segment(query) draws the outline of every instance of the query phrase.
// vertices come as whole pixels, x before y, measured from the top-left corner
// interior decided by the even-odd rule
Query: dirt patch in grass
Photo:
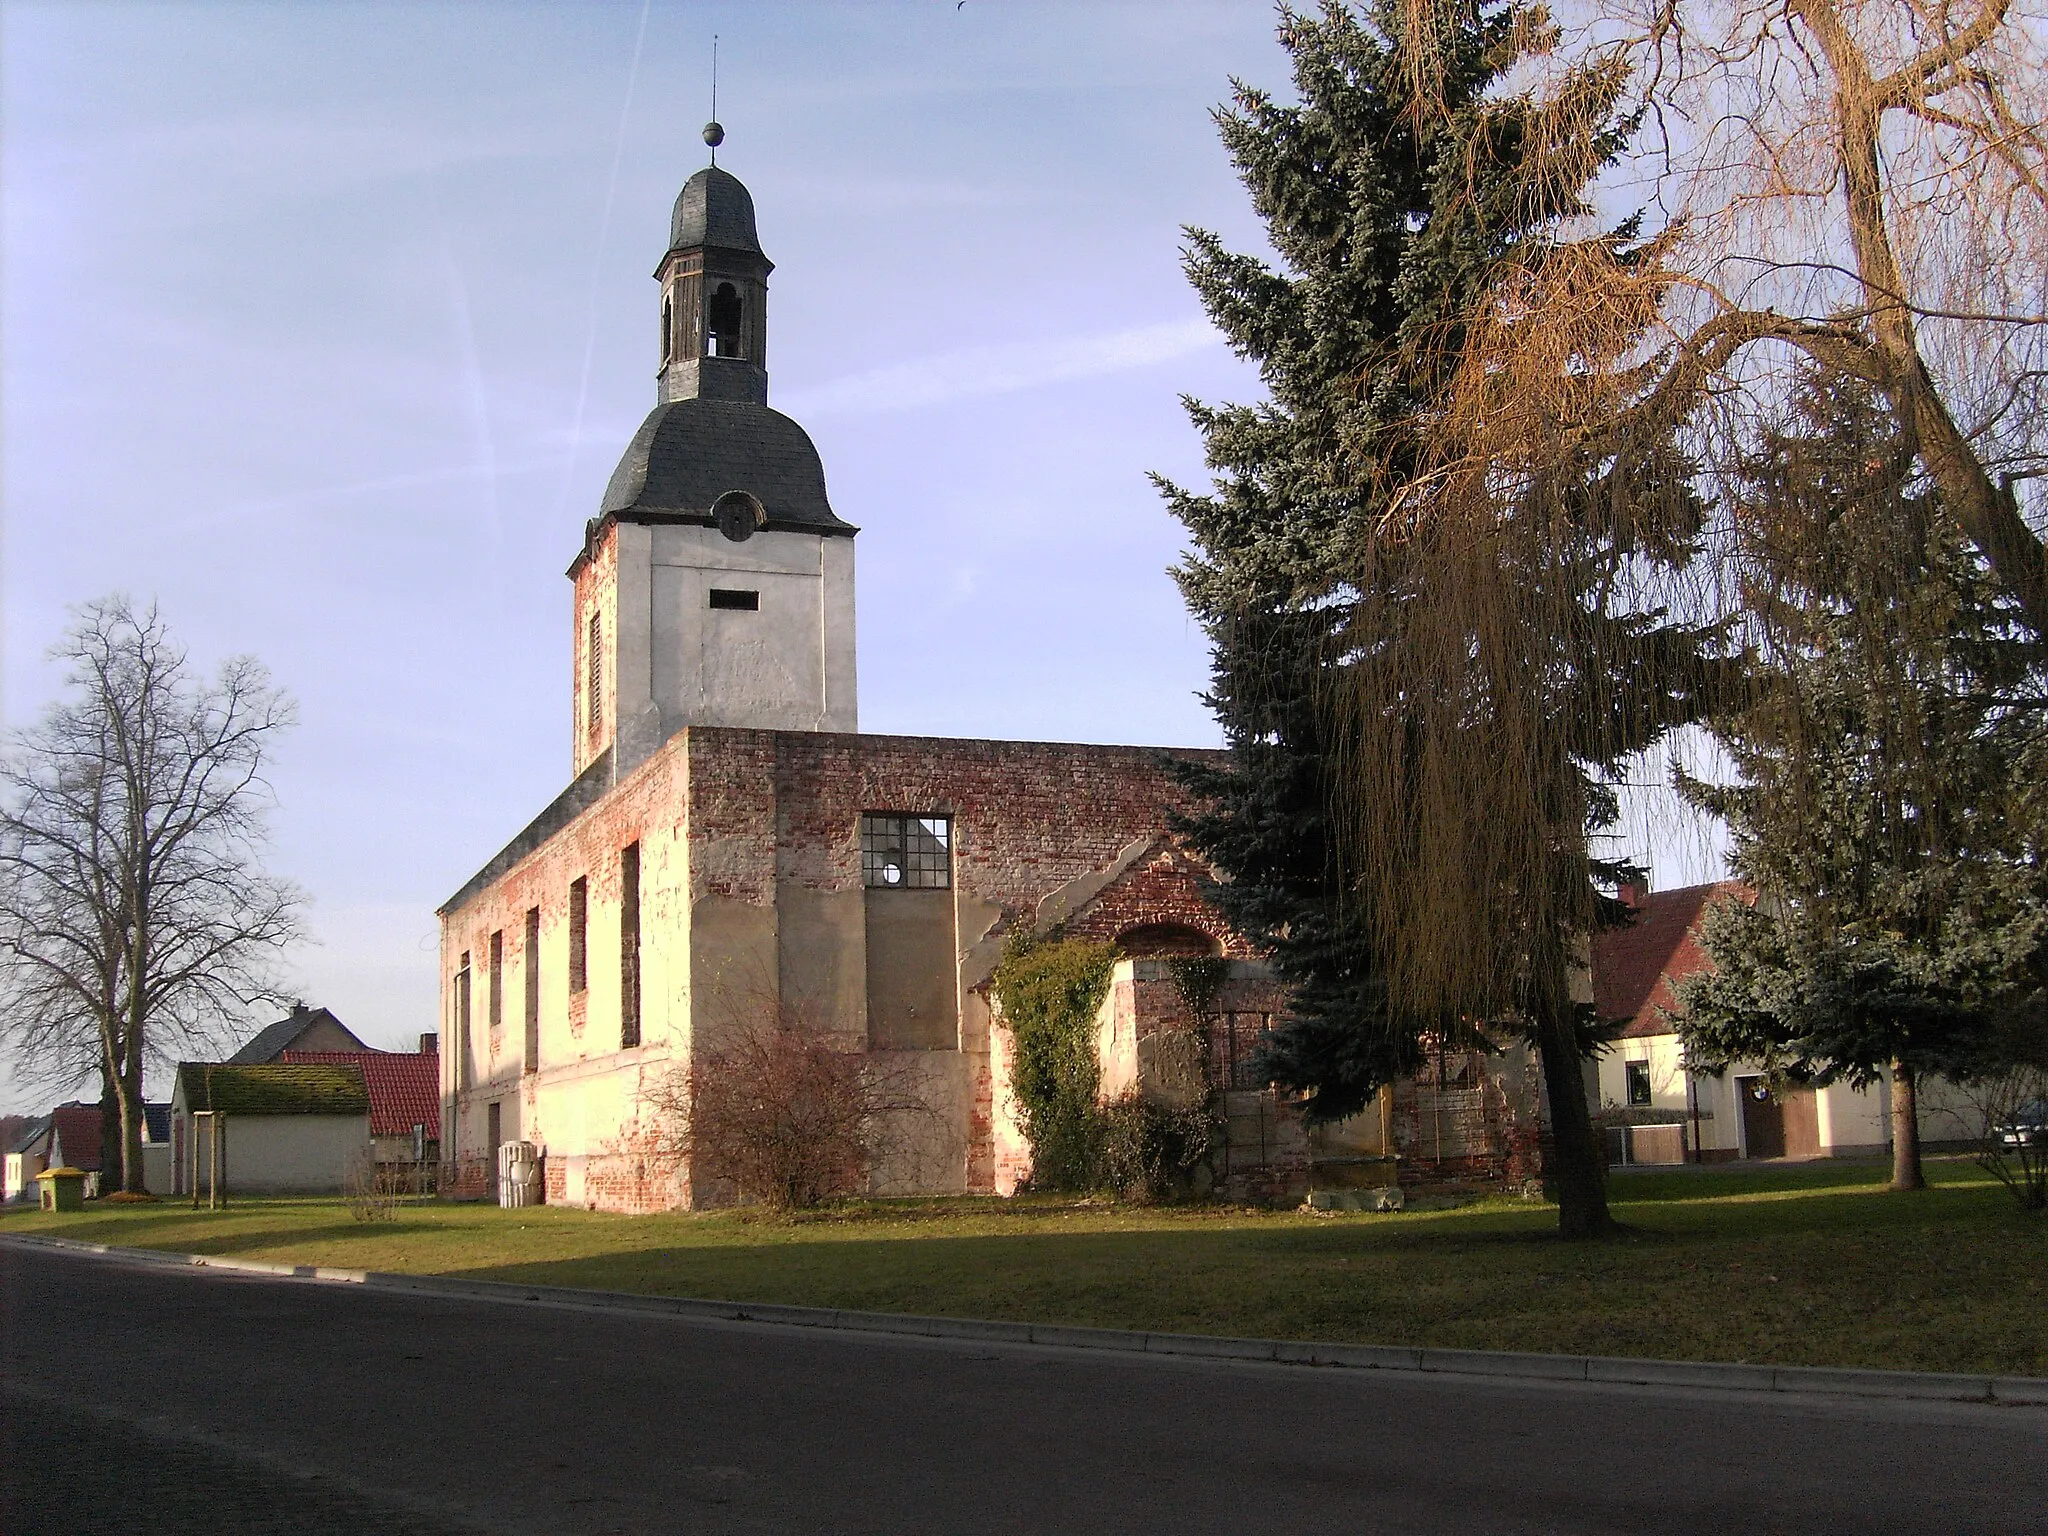
[[[392,1222],[363,1226],[336,1201],[257,1201],[210,1214],[171,1204],[58,1215],[23,1210],[0,1218],[0,1231],[48,1231],[95,1241],[285,1261],[666,1294],[1177,1331],[1479,1348],[2048,1375],[2048,1221],[2026,1215],[1969,1163],[1934,1163],[1934,1188],[1906,1196],[1881,1190],[1882,1171],[1863,1165],[1616,1176],[1611,1193],[1629,1234],[1608,1244],[1569,1245],[1554,1239],[1554,1210],[1501,1200],[1423,1214],[1325,1217],[1215,1206],[1150,1209],[1059,1199],[856,1202],[779,1221],[746,1211],[619,1218],[563,1209],[435,1205],[401,1207]]]

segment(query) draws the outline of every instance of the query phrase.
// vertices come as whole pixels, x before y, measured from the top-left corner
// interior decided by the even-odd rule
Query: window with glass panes
[[[933,889],[950,887],[951,826],[949,817],[883,813],[864,813],[861,819],[862,882],[869,888],[894,889]]]

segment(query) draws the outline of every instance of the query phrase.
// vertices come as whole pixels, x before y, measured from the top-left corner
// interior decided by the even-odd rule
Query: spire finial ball
[[[709,146],[715,149],[723,143],[725,135],[723,127],[716,120],[706,124],[702,132],[703,141]]]

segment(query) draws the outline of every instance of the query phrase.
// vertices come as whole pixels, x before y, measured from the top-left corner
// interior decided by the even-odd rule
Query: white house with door
[[[1775,1088],[1759,1065],[1739,1062],[1722,1072],[1689,1069],[1674,1021],[1677,984],[1712,965],[1698,938],[1706,915],[1718,900],[1754,901],[1752,889],[1740,882],[1724,881],[1659,892],[1625,885],[1620,896],[1637,914],[1633,925],[1594,936],[1591,949],[1595,1009],[1604,1020],[1624,1020],[1619,1039],[1598,1064],[1600,1118],[1608,1129],[1611,1160],[1620,1163],[1665,1163],[1879,1154],[1889,1148],[1889,1091],[1882,1083],[1863,1090],[1839,1083],[1821,1088]],[[1923,1113],[1923,1127],[1929,1135],[1940,1135]]]

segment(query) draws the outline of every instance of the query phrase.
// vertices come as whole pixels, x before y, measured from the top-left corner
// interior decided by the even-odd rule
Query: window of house
[[[1648,1107],[1652,1102],[1650,1066],[1648,1062],[1632,1061],[1624,1064],[1626,1087],[1626,1100],[1629,1107]]]
[[[503,1023],[503,979],[504,937],[502,929],[491,933],[489,944],[487,1014],[492,1052],[496,1055],[499,1034]]]
[[[601,734],[603,665],[601,615],[594,611],[588,618],[586,645],[587,656],[586,693],[587,726],[590,737],[594,740]]]
[[[588,893],[587,878],[579,877],[572,881],[569,890],[568,931],[568,977],[571,994],[581,994],[587,989],[587,933]]]
[[[710,588],[709,593],[709,607],[713,609],[744,611],[759,611],[759,590]]]
[[[522,960],[524,976],[524,1019],[525,1047],[523,1055],[524,1069],[528,1072],[536,1071],[539,1063],[540,1011],[540,908],[534,907],[526,912]]]
[[[462,952],[454,988],[454,1032],[456,1039],[455,1078],[458,1091],[467,1086],[470,1066],[471,984],[471,958],[469,952]]]
[[[621,1049],[636,1047],[641,1041],[640,890],[640,845],[636,842],[626,846],[621,853]]]
[[[871,888],[928,889],[950,887],[951,822],[949,817],[903,815],[887,813],[864,813],[861,820],[861,847],[864,885]]]

